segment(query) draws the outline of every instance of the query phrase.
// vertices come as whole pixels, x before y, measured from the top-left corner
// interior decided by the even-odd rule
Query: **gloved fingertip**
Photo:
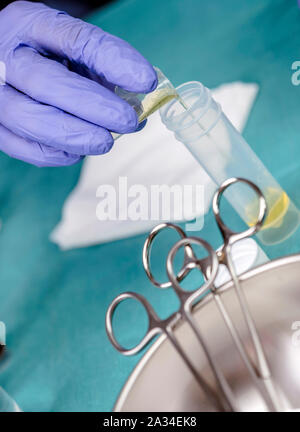
[[[111,134],[107,131],[105,132],[107,132],[104,138],[100,136],[100,142],[92,145],[89,150],[89,155],[100,155],[108,153],[111,149],[114,143],[114,140]]]
[[[103,148],[102,149],[101,153],[98,153],[103,155],[107,153],[111,150],[111,149],[114,143],[114,142],[109,146],[107,146]]]
[[[69,159],[65,159],[61,161],[57,162],[40,160],[27,160],[26,158],[22,158],[21,160],[34,166],[38,168],[57,168],[66,166],[70,166],[74,165],[80,161],[81,160]]]
[[[117,127],[117,129],[113,131],[115,132],[120,133],[129,133],[133,132],[137,129],[139,124],[137,115],[135,111],[128,103],[124,101],[123,107],[119,107],[118,118],[116,123]]]
[[[78,156],[76,155],[68,155],[70,156],[66,159],[66,163],[65,166],[71,166],[76,164],[80,162],[84,159],[85,156],[83,155]],[[70,157],[71,156],[73,157]]]
[[[158,84],[158,79],[156,71],[153,69],[154,76],[151,77],[151,79],[149,79],[149,92],[154,91],[156,88]]]
[[[147,120],[146,118],[143,122],[139,123],[139,124],[136,130],[134,131],[137,132],[138,132],[142,130],[145,126],[147,122]]]
[[[72,166],[80,162],[84,157],[84,156],[79,155],[75,155],[64,152],[65,153],[65,157],[55,160],[47,159],[43,161],[39,161],[35,163],[33,161],[32,163],[37,166],[41,168],[42,167],[63,167]]]
[[[148,93],[152,91],[157,87],[158,81],[157,74],[155,70],[152,65],[148,64],[146,64],[142,66],[141,65],[140,72],[135,78],[136,93],[137,92],[144,93]]]

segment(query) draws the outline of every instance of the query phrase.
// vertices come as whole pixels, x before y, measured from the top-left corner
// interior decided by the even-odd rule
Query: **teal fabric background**
[[[0,236],[0,319],[6,323],[8,353],[0,364],[0,384],[25,411],[109,411],[138,357],[126,358],[118,354],[108,342],[104,327],[105,312],[112,299],[122,291],[134,290],[145,294],[162,316],[175,307],[176,301],[170,292],[159,292],[146,280],[141,264],[141,252],[145,235],[94,247],[63,252],[48,240],[49,234],[60,218],[63,202],[78,180],[80,166],[56,169],[38,169],[0,154],[0,216],[4,223]],[[300,88],[291,84],[291,63],[300,59],[300,13],[295,0],[217,0],[210,2],[203,0],[123,0],[114,3],[89,17],[89,21],[129,41],[154,64],[160,67],[175,85],[191,80],[200,80],[210,88],[225,82],[240,80],[259,83],[260,91],[245,131],[245,137],[270,170],[300,207],[300,153],[299,136]],[[131,324],[135,334],[145,323],[137,312],[130,310],[129,319],[122,315],[119,322],[127,342],[131,341]],[[298,251],[300,237],[298,233],[281,246],[265,249],[271,258]],[[220,239],[210,214],[206,219],[202,235],[218,247]],[[170,239],[166,238],[162,240],[166,248]],[[157,273],[163,276],[163,268]]]

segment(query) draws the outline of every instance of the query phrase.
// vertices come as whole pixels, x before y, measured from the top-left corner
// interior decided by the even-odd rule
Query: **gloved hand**
[[[138,125],[137,116],[132,107],[113,93],[114,84],[130,91],[145,93],[154,90],[157,84],[156,72],[146,59],[126,42],[94,26],[38,3],[18,1],[11,4],[0,12],[0,61],[6,65],[6,85],[0,85],[0,149],[11,156],[39,166],[51,166],[70,165],[80,160],[82,155],[103,154],[111,149],[113,141],[110,131],[125,133],[135,131]]]

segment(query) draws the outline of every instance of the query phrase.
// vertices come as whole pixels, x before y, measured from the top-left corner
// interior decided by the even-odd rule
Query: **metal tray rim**
[[[156,351],[165,340],[167,337],[163,335],[158,338],[146,352],[137,364],[129,376],[122,388],[119,394],[113,409],[113,412],[121,412],[125,401],[135,382],[140,373]],[[270,270],[290,264],[299,263],[300,265],[300,254],[291,254],[268,262],[250,270],[239,276],[240,280],[248,280],[257,275]],[[197,305],[196,304],[195,310],[197,310],[213,299],[211,295],[207,295],[204,301]],[[230,280],[218,289],[222,292],[229,290],[233,283]],[[182,321],[178,321],[178,326],[182,325]]]

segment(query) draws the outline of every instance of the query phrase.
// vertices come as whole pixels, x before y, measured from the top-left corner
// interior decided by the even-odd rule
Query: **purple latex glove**
[[[127,133],[135,131],[138,126],[137,116],[132,107],[113,93],[114,85],[118,85],[129,91],[144,93],[154,90],[157,84],[157,79],[155,71],[145,58],[126,42],[94,26],[38,3],[19,1],[11,4],[0,12],[0,61],[6,65],[6,85],[0,85],[0,149],[11,156],[39,166],[53,166],[70,165],[80,160],[83,155],[103,154],[111,149],[113,142],[110,132]]]

